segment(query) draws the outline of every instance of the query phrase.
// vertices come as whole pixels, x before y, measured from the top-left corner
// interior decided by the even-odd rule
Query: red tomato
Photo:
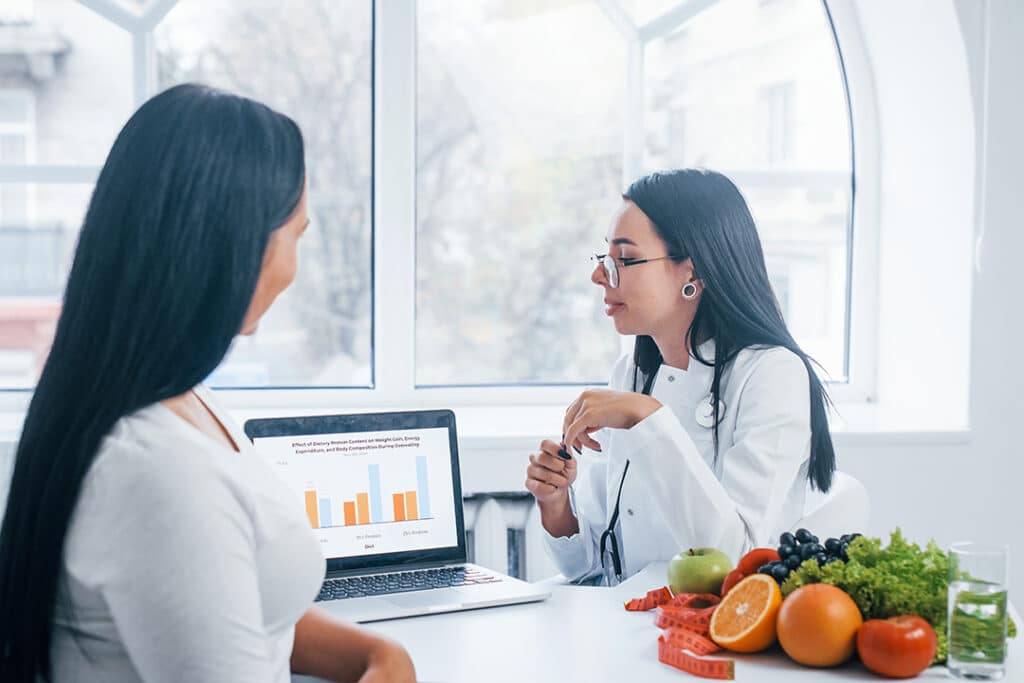
[[[865,621],[858,631],[857,640],[858,653],[866,667],[876,673],[893,678],[907,678],[915,676],[930,666],[936,654],[937,642],[935,631],[928,622],[919,616],[903,615],[883,620],[875,619]]]
[[[736,568],[745,576],[757,573],[758,569],[765,564],[774,561],[778,561],[781,559],[777,551],[771,548],[755,548],[742,557],[738,563]]]
[[[725,576],[720,593],[723,598],[727,594],[730,589],[742,580],[746,576],[738,569],[734,569]]]

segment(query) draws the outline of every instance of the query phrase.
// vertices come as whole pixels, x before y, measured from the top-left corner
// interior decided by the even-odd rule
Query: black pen
[[[562,436],[562,441],[561,446],[558,452],[558,456],[566,460],[571,459],[571,455],[568,451],[565,445],[564,440],[564,433]]]

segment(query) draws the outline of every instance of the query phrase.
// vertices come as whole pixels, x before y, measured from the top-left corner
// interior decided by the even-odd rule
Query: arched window
[[[258,98],[296,118],[306,135],[313,228],[303,241],[298,281],[272,309],[256,337],[240,340],[209,383],[223,388],[360,388],[363,402],[415,400],[418,387],[449,398],[437,386],[506,387],[460,397],[560,401],[576,384],[600,382],[629,341],[619,339],[602,313],[600,292],[589,282],[589,256],[600,241],[627,182],[652,169],[703,165],[730,174],[745,194],[761,230],[774,288],[795,336],[837,382],[849,379],[853,186],[851,128],[843,70],[827,8],[820,0],[588,0],[530,3],[507,0],[465,0],[373,3],[366,0],[251,0],[17,0],[0,13],[0,219],[0,389],[31,389],[47,350],[71,251],[93,181],[114,136],[136,105],[170,84],[195,80]]]
[[[586,2],[530,3],[463,1],[417,4],[417,314],[416,379],[418,384],[538,383],[600,381],[622,348],[602,313],[600,292],[590,283],[588,254],[599,247],[621,192],[632,179],[652,170],[692,166],[720,169],[736,181],[749,202],[761,232],[773,285],[794,336],[836,381],[847,379],[853,178],[850,124],[843,74],[828,13],[820,0],[720,0],[716,2]]]

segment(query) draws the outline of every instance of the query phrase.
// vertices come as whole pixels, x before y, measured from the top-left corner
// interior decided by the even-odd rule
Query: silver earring
[[[697,291],[697,286],[693,283],[686,283],[682,289],[682,298],[690,300],[696,297]]]

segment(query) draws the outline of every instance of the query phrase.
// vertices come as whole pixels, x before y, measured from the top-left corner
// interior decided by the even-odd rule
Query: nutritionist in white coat
[[[606,311],[620,334],[636,335],[635,350],[614,365],[608,389],[585,390],[566,410],[562,438],[542,441],[539,453],[530,455],[525,485],[538,502],[547,548],[562,574],[570,581],[615,584],[652,562],[668,560],[686,548],[716,547],[736,560],[752,547],[772,546],[779,533],[791,529],[801,518],[808,485],[827,492],[836,466],[827,420],[825,391],[808,358],[789,333],[768,279],[762,248],[751,213],[736,186],[721,174],[698,170],[679,170],[640,178],[628,189],[607,238],[607,253],[597,255],[592,281],[603,289]]]

